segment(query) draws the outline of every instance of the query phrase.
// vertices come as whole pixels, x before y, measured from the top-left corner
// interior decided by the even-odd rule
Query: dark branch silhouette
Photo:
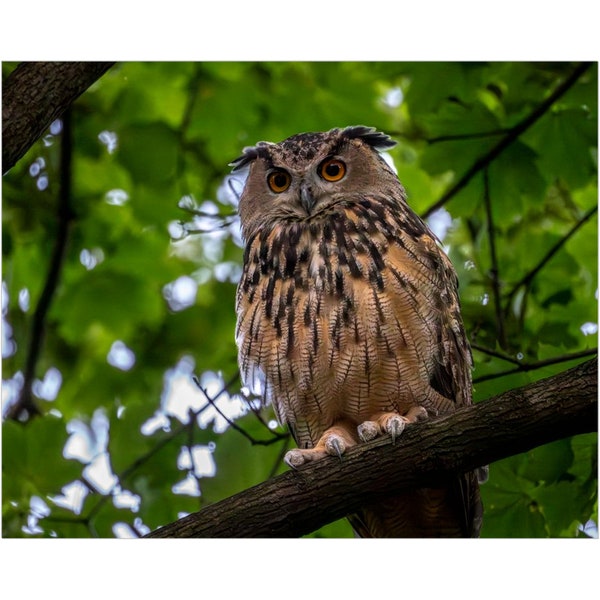
[[[502,139],[486,153],[476,160],[472,166],[443,194],[441,198],[426,210],[421,216],[425,218],[429,216],[444,205],[470,182],[474,176],[484,169],[494,160],[511,144],[545,114],[557,100],[561,97],[572,87],[591,65],[593,63],[582,63],[576,67],[572,73],[560,84],[556,88],[552,94],[538,106],[526,117],[509,130],[506,136]]]
[[[357,510],[362,505],[388,497],[403,489],[440,482],[454,475],[561,438],[597,430],[597,361],[591,360],[553,377],[505,393],[441,419],[405,429],[400,442],[392,447],[388,436],[350,449],[341,460],[331,457],[286,473],[151,532],[148,537],[292,537],[303,535]]]
[[[591,208],[556,244],[549,250],[534,268],[527,273],[515,284],[507,295],[507,299],[505,311],[508,313],[513,299],[518,290],[523,287],[528,288],[535,277],[571,237],[598,212],[598,205]]]
[[[519,365],[513,369],[491,373],[473,378],[473,383],[475,384],[494,379],[522,372],[528,372],[556,364],[564,363],[582,359],[597,355],[598,348],[594,348],[550,358],[532,362],[521,362],[517,359],[509,360],[506,356],[499,353],[494,353],[490,350],[472,345],[472,347],[485,353]]]
[[[32,389],[43,344],[46,327],[46,318],[60,280],[72,222],[74,215],[71,207],[72,161],[72,142],[71,111],[67,110],[64,115],[62,126],[60,153],[59,180],[59,188],[56,212],[57,224],[53,249],[43,289],[33,314],[24,371],[24,381],[19,398],[7,413],[7,418],[24,418],[40,413],[34,401]]]
[[[484,202],[486,211],[487,223],[487,229],[490,251],[490,260],[491,264],[490,273],[493,297],[494,308],[496,317],[496,327],[498,343],[503,350],[507,349],[508,345],[504,323],[504,317],[501,304],[501,299],[499,270],[496,249],[496,239],[492,204],[490,196],[489,175],[489,171],[487,167],[484,170]]]

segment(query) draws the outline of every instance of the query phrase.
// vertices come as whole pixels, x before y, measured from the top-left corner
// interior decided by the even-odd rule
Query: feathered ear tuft
[[[254,146],[244,148],[240,157],[229,163],[229,166],[233,167],[232,172],[239,171],[258,158],[267,158],[269,155],[267,148],[273,144],[269,142],[260,141]]]
[[[396,142],[386,134],[378,131],[374,128],[360,125],[345,128],[342,132],[342,135],[350,139],[354,139],[359,138],[375,149],[381,151],[389,149],[396,145]]]

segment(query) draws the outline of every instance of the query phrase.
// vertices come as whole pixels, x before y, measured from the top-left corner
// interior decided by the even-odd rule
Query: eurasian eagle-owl
[[[408,206],[405,192],[396,175],[378,152],[396,144],[387,135],[362,125],[320,133],[301,133],[276,144],[261,142],[244,150],[242,156],[232,163],[234,170],[250,169],[239,203],[242,232],[246,245],[243,271],[237,294],[237,339],[241,375],[245,384],[271,402],[280,421],[288,425],[299,448],[287,452],[285,462],[294,467],[330,455],[342,455],[348,447],[388,433],[395,441],[405,426],[432,416],[446,414],[471,403],[471,356],[461,317],[455,271],[430,229]],[[357,534],[368,537],[478,536],[482,512],[476,473],[470,472],[441,487],[414,489],[367,507],[349,517]]]

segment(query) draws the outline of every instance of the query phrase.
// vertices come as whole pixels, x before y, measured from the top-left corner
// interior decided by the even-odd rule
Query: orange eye
[[[276,193],[281,193],[288,189],[291,183],[291,177],[286,171],[278,170],[274,171],[268,175],[267,180],[269,186],[272,191]]]
[[[341,180],[346,173],[346,165],[340,159],[330,158],[322,162],[319,168],[319,173],[321,177],[327,181],[334,182]]]

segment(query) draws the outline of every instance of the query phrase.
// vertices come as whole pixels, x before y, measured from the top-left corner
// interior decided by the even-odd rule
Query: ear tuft
[[[267,148],[273,144],[269,142],[260,141],[255,146],[245,147],[242,152],[242,155],[228,164],[232,167],[232,172],[238,171],[242,169],[258,158],[267,158],[269,155]]]
[[[342,132],[343,136],[350,139],[360,139],[375,149],[381,151],[389,149],[396,145],[396,143],[391,137],[384,133],[378,131],[374,128],[360,125],[345,128]]]

